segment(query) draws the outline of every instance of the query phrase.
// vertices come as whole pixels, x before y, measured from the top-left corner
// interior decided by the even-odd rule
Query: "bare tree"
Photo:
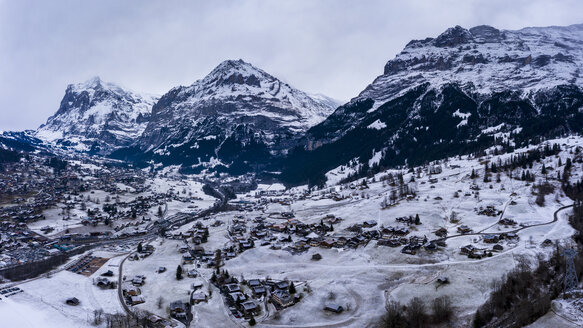
[[[453,311],[451,299],[447,296],[442,296],[437,298],[432,302],[431,306],[433,314],[434,320],[439,323],[444,322],[449,322],[453,315]]]
[[[96,325],[100,325],[103,321],[103,317],[102,319],[103,314],[103,310],[101,309],[95,309],[93,312],[94,317],[93,318],[93,324]]]
[[[386,306],[386,312],[381,318],[380,328],[403,328],[407,326],[407,324],[402,312],[402,308],[400,304],[394,301],[389,301]]]
[[[410,327],[415,328],[419,328],[424,326],[426,319],[426,312],[425,305],[422,299],[415,297],[411,301],[408,305],[406,311],[407,320],[409,323]]]

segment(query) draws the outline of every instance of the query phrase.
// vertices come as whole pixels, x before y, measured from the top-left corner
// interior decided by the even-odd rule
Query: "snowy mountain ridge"
[[[152,120],[142,139],[147,137],[151,142],[151,146],[156,147],[165,140],[150,138],[162,127],[172,129],[177,127],[192,126],[207,118],[209,114],[223,118],[231,117],[234,121],[241,117],[262,117],[273,121],[280,126],[288,128],[292,133],[299,133],[324,120],[336,106],[327,98],[314,99],[304,92],[296,89],[258,68],[241,60],[226,60],[220,64],[205,77],[189,86],[182,86],[174,88],[164,95],[154,107]]]
[[[152,117],[136,144],[141,153],[150,153],[160,161],[167,162],[170,157],[173,163],[186,163],[194,165],[210,161],[214,158],[221,158],[227,163],[231,163],[242,153],[253,150],[246,161],[254,161],[258,159],[284,155],[309,128],[322,121],[335,109],[337,104],[328,97],[318,96],[311,97],[306,93],[294,88],[262,70],[242,60],[228,60],[221,63],[202,79],[188,86],[175,87],[161,97],[152,109]]]
[[[583,24],[562,27],[531,27],[518,30],[499,30],[493,27],[484,25],[467,29],[457,26],[448,29],[437,37],[410,41],[403,51],[385,65],[383,74],[351,101],[355,102],[367,98],[375,99],[374,109],[407,90],[412,86],[427,83],[435,87],[454,82],[471,92],[484,95],[505,90],[521,90],[525,96],[541,89],[548,89],[565,83],[583,85]]]
[[[37,129],[35,136],[47,142],[69,146],[77,150],[83,151],[92,150],[98,152],[108,151],[117,147],[130,145],[144,130],[150,115],[151,109],[158,97],[150,95],[142,95],[122,88],[114,84],[103,81],[98,77],[94,77],[84,82],[68,85],[58,111]]]
[[[411,41],[395,58],[387,62],[382,73],[356,97],[340,107],[325,120],[307,131],[306,135],[285,164],[282,177],[291,183],[322,183],[325,172],[356,158],[361,163],[368,163],[374,155],[379,158],[373,171],[397,165],[417,165],[431,160],[479,151],[496,145],[507,150],[519,145],[524,146],[533,141],[583,131],[583,24],[564,27],[533,27],[515,31],[501,30],[488,26],[479,26],[468,29],[457,26],[448,29],[437,37]],[[304,162],[317,163],[306,169]],[[360,174],[371,174],[366,166]]]

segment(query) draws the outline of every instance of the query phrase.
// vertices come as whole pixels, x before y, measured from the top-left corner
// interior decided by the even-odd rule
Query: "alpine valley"
[[[449,29],[437,37],[410,41],[403,51],[385,65],[383,73],[348,103],[340,106],[334,100],[320,95],[314,96],[298,90],[242,60],[227,60],[202,79],[189,86],[175,87],[162,96],[141,95],[95,78],[83,83],[68,86],[58,111],[31,135],[59,147],[130,161],[142,166],[147,164],[180,165],[183,173],[224,172],[234,174],[270,172],[283,172],[277,178],[289,185],[307,183],[322,184],[328,171],[355,159],[362,164],[358,177],[400,165],[416,165],[439,158],[475,152],[498,144],[506,150],[545,138],[580,132],[583,128],[582,106],[583,24],[564,27],[527,28],[515,31],[499,30],[489,26],[477,26],[468,30],[458,26]]]
[[[0,132],[0,327],[67,328],[218,327],[313,328],[336,327],[572,328],[583,325],[583,95],[583,24],[502,30],[490,26],[452,27],[435,37],[410,41],[358,95],[346,95],[344,104],[323,95],[304,92],[243,60],[226,60],[189,85],[173,87],[161,96],[135,92],[96,77],[68,86],[56,111],[38,130]]]

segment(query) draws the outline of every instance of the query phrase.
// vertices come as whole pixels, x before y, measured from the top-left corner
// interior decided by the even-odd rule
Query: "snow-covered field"
[[[447,246],[430,253],[422,248],[414,255],[403,254],[400,247],[379,246],[374,240],[356,249],[310,247],[306,252],[299,254],[258,245],[226,261],[223,268],[235,277],[285,279],[298,282],[298,291],[304,296],[300,302],[275,314],[272,309],[258,317],[259,327],[366,327],[372,325],[383,314],[386,301],[393,300],[405,304],[417,296],[428,302],[442,295],[451,296],[456,314],[456,327],[467,327],[475,310],[488,298],[492,283],[514,267],[520,257],[533,259],[540,254],[546,255],[554,248],[541,245],[547,239],[563,244],[574,232],[567,220],[570,208],[559,211],[555,223],[554,216],[558,209],[573,202],[562,193],[556,174],[575,153],[575,147],[583,145],[583,139],[573,137],[548,141],[562,145],[562,152],[557,156],[549,156],[527,169],[536,175],[535,184],[547,181],[556,187],[546,198],[544,206],[536,205],[533,183],[510,177],[506,171],[491,175],[489,183],[483,181],[484,163],[503,163],[511,154],[476,159],[461,157],[439,163],[443,172],[431,175],[425,170],[403,171],[403,180],[416,194],[382,210],[381,205],[390,196],[395,187],[380,178],[388,173],[396,175],[399,171],[383,172],[368,180],[366,188],[360,189],[361,180],[345,185],[333,185],[330,181],[326,188],[301,197],[308,188],[302,187],[285,190],[282,185],[259,185],[258,190],[239,196],[237,200],[257,205],[262,200],[264,206],[248,212],[222,212],[200,222],[209,228],[209,241],[202,245],[207,252],[231,245],[227,229],[236,216],[242,215],[250,228],[255,217],[263,216],[266,224],[288,222],[269,214],[293,212],[297,221],[308,224],[319,224],[328,214],[343,218],[328,236],[351,236],[348,227],[374,219],[379,225],[363,230],[375,230],[382,226],[409,227],[411,235],[436,239],[436,229],[445,228],[448,233]],[[90,278],[65,271],[18,285],[25,291],[0,304],[0,313],[10,313],[12,320],[17,324],[35,326],[37,321],[50,316],[63,317],[62,327],[88,326],[88,314],[99,308],[108,313],[123,312],[115,291],[103,291],[92,285],[92,278],[109,267],[117,274],[117,266],[123,257],[112,254],[110,261]],[[198,270],[200,277],[175,280],[176,267],[181,263],[182,254],[177,250],[185,241],[158,238],[151,241],[156,251],[145,259],[124,262],[122,275],[128,280],[135,275],[146,275],[146,283],[141,289],[145,303],[133,307],[166,317],[169,303],[178,300],[188,301],[192,282],[199,281],[203,283],[202,291],[212,295],[207,302],[193,306],[194,325],[204,327],[235,327],[244,323],[230,315],[218,290],[208,284],[213,271],[203,264]],[[194,204],[204,209],[213,203],[214,199],[203,194],[201,184],[190,180],[180,181],[159,178],[149,181],[152,192],[187,194],[191,192],[203,199]],[[484,234],[517,231],[518,239],[499,241],[503,249],[481,259],[471,259],[460,253],[460,247],[471,244],[476,247],[491,250],[493,244],[484,243]],[[191,210],[192,203],[174,200],[168,203],[168,215]],[[413,216],[419,214],[421,224],[408,226],[396,221],[396,217]],[[328,301],[344,306],[345,312],[338,314],[322,311]],[[37,308],[38,316],[23,319],[12,314]],[[76,295],[82,304],[74,308],[63,305],[64,299]],[[571,180],[576,182],[581,176],[582,165],[574,162]],[[548,315],[532,326],[537,328],[558,319]],[[477,214],[490,205],[497,213],[491,216]],[[517,221],[515,226],[504,226],[497,223],[502,218]],[[473,233],[461,236],[457,228],[467,225]],[[191,222],[173,231],[187,232],[196,222]],[[354,168],[337,168],[333,173],[345,175]],[[447,276],[450,284],[439,286],[436,280]],[[548,180],[541,174],[543,162],[548,172]],[[312,257],[316,253],[321,254],[322,260],[313,261]],[[224,225],[210,226],[216,220],[224,221]],[[168,270],[162,273],[155,272],[161,265]],[[196,265],[183,265],[185,273]],[[514,177],[521,175],[522,167],[514,171]],[[277,239],[288,235],[272,232]],[[331,191],[340,197],[336,200],[330,198]],[[476,179],[469,177],[473,169],[477,175]],[[255,196],[260,192],[267,194],[260,199]],[[292,241],[300,238],[292,234]]]
[[[0,303],[0,318],[2,318],[2,327],[85,327],[92,326],[94,310],[100,310],[112,314],[124,312],[117,295],[117,289],[101,289],[93,284],[93,280],[108,270],[114,271],[113,281],[117,279],[119,263],[124,256],[118,253],[106,252],[93,252],[93,255],[111,259],[92,275],[88,277],[65,270],[60,271],[48,278],[44,276],[18,285],[24,292],[3,299]],[[76,306],[65,305],[66,300],[74,296],[80,300],[80,304]]]

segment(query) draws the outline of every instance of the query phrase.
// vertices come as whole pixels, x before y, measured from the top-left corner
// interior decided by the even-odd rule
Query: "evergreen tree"
[[[419,225],[421,224],[419,214],[416,214],[414,223],[416,224],[414,225]]]
[[[179,265],[178,264],[176,271],[176,278],[177,280],[181,280],[182,278],[182,267]]]
[[[137,247],[137,251],[140,253],[142,252],[143,248],[142,243],[140,242]]]
[[[290,294],[294,294],[296,293],[296,289],[294,284],[292,281],[289,287],[289,292]]]
[[[475,179],[477,176],[474,169],[473,168],[470,176],[471,179]]]
[[[473,322],[473,327],[475,328],[479,328],[485,325],[486,324],[485,319],[483,319],[481,315],[479,309],[475,314]]]
[[[253,315],[254,314],[251,314],[249,322],[249,325],[252,326],[256,325],[256,321]]]

